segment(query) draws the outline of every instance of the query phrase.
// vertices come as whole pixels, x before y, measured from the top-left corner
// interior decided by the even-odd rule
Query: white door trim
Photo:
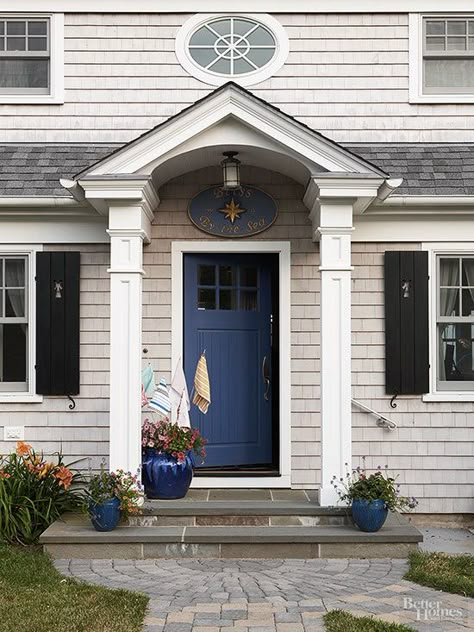
[[[280,477],[197,477],[193,479],[192,488],[276,488],[291,488],[291,342],[290,338],[291,326],[291,275],[290,242],[268,241],[207,241],[176,241],[172,243],[172,368],[173,371],[183,352],[183,263],[184,253],[277,253],[279,257],[279,299],[280,323]]]

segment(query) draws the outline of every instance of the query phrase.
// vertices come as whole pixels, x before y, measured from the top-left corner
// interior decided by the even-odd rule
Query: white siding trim
[[[417,103],[430,103],[451,104],[474,103],[474,94],[452,93],[454,94],[423,94],[423,18],[431,14],[410,13],[409,18],[409,102],[414,104]],[[452,15],[453,6],[450,6],[450,10],[440,14],[443,16],[448,16]],[[471,3],[470,9],[466,8],[465,12],[472,15],[473,8]]]
[[[461,243],[445,242],[432,243],[422,243],[422,250],[428,251],[429,255],[428,265],[429,275],[429,352],[430,374],[430,392],[422,396],[424,402],[474,402],[474,391],[441,391],[437,390],[437,319],[437,290],[436,259],[439,254],[464,254],[467,252],[474,253],[474,242],[465,242]]]
[[[355,4],[353,0],[334,0],[330,3],[325,0],[293,0],[290,6],[285,0],[261,0],[257,3],[253,0],[240,0],[239,7],[243,12],[286,13],[385,13],[417,11],[433,11],[433,0],[401,0],[395,5],[392,0],[379,0],[375,6],[373,0],[361,0]],[[195,0],[180,0],[178,10],[176,0],[162,0],[158,3],[154,0],[136,0],[132,8],[129,0],[116,0],[112,2],[99,3],[95,0],[69,0],[67,7],[68,13],[171,13],[182,12],[195,13],[197,9]],[[15,7],[17,11],[64,11],[64,0],[17,0]],[[206,12],[225,12],[230,4],[221,0],[202,0],[199,4],[199,11]],[[451,11],[467,12],[472,9],[472,0],[451,0],[449,7]],[[0,0],[0,10],[8,11],[11,7],[11,2],[6,0]]]
[[[36,359],[36,287],[35,283],[36,273],[36,253],[43,250],[43,245],[4,244],[0,244],[0,253],[24,255],[28,256],[28,351],[29,355],[28,360],[28,391],[24,392],[0,393],[0,403],[40,403],[44,400],[42,396],[36,394],[36,373],[35,369]]]
[[[32,13],[21,17],[40,17],[49,18],[50,24],[50,93],[37,95],[19,94],[0,94],[0,103],[7,104],[64,104],[64,13],[38,13],[38,8],[36,5]],[[0,13],[5,14],[9,12],[2,10],[2,3],[0,0]]]
[[[280,321],[280,477],[200,477],[193,479],[192,487],[222,487],[225,478],[225,487],[247,487],[260,488],[291,487],[291,345],[290,340],[291,322],[290,318],[291,308],[291,273],[290,242],[266,241],[231,242],[193,241],[177,241],[172,244],[172,371],[182,355],[183,347],[183,258],[185,253],[278,253],[280,285],[279,299]]]

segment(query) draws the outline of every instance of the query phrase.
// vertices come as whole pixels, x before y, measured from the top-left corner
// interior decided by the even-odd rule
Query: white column
[[[346,463],[351,464],[351,267],[351,227],[330,227],[318,226],[318,232],[320,236],[321,310],[320,324],[321,372],[321,474],[320,504],[324,506],[337,504],[338,498],[331,483],[332,476],[345,477]],[[349,222],[352,216],[352,205],[345,207]]]
[[[141,374],[142,352],[142,306],[143,244],[150,242],[153,213],[159,204],[159,200],[148,178],[104,178],[80,181],[87,199],[100,213],[108,214],[111,251],[110,272],[110,470],[121,469],[135,473],[141,462]]]
[[[142,265],[144,233],[139,230],[108,229],[111,244],[110,319],[110,470],[119,468],[135,473],[141,462],[141,370],[142,344]]]

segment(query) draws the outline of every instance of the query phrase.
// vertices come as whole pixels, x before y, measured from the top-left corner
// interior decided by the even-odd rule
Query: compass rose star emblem
[[[225,219],[229,219],[232,224],[234,223],[236,219],[240,219],[240,215],[246,212],[246,209],[240,207],[240,205],[235,203],[233,197],[230,202],[225,205],[225,208],[221,209],[218,209],[218,212],[225,213]]]

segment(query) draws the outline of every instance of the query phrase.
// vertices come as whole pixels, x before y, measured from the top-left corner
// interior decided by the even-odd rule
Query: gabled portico
[[[333,475],[343,476],[346,462],[351,463],[350,289],[351,269],[350,248],[354,214],[362,214],[375,199],[383,200],[400,182],[390,182],[384,172],[234,84],[228,84],[127,145],[76,177],[76,181],[88,202],[101,214],[108,215],[108,232],[111,242],[111,344],[110,407],[111,467],[135,470],[140,462],[140,438],[141,414],[140,397],[142,276],[142,247],[152,239],[151,223],[158,209],[160,188],[172,178],[191,172],[200,167],[219,165],[223,151],[231,149],[239,152],[239,157],[247,166],[261,167],[290,177],[306,189],[303,199],[311,221],[308,230],[313,241],[320,241],[321,301],[321,504],[328,505],[336,502],[330,482]],[[281,424],[288,429],[283,436],[289,440],[291,424],[291,389],[282,388],[280,395]],[[206,241],[211,251],[217,245],[244,253],[247,243],[257,252],[259,243],[271,244],[252,239],[239,241],[239,247],[229,241]],[[237,486],[291,486],[291,477],[280,479],[239,480]],[[285,353],[291,358],[289,310],[288,319],[282,323],[281,338]],[[291,385],[291,368],[289,362],[281,366],[280,383]],[[280,446],[280,454],[290,458],[289,445]],[[180,354],[177,347],[173,352],[174,358]],[[219,486],[227,486],[221,479]]]

